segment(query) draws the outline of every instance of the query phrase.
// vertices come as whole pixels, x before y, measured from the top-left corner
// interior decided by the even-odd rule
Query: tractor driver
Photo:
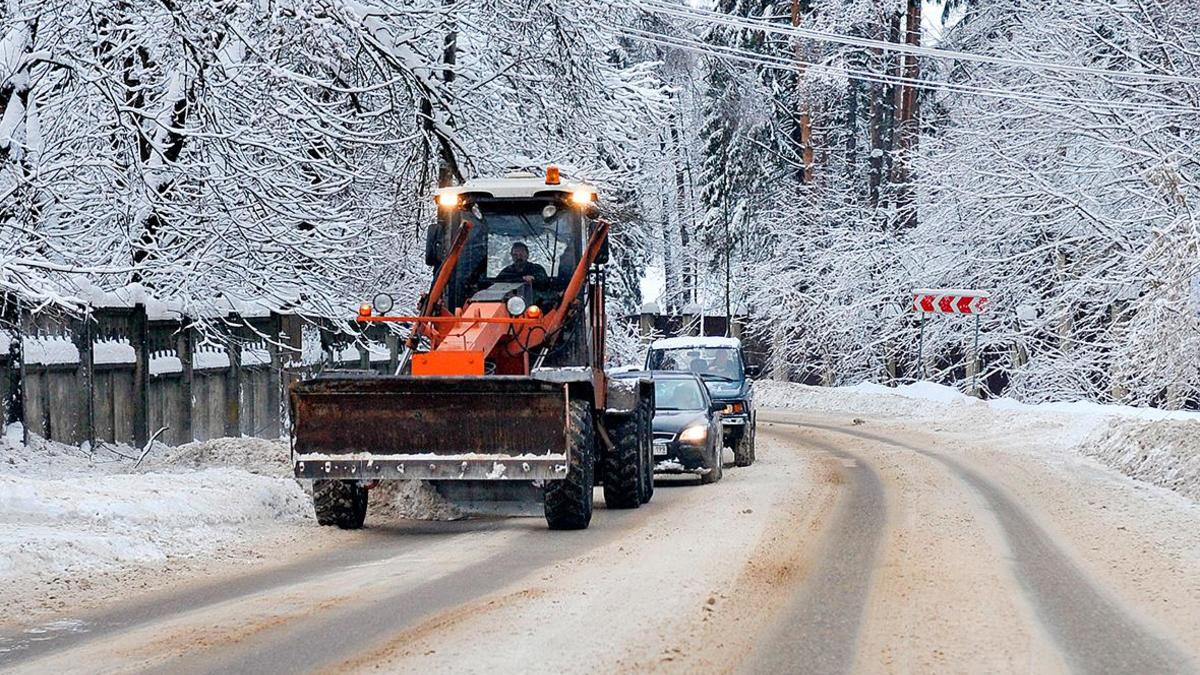
[[[533,284],[544,284],[548,279],[547,273],[543,266],[529,262],[529,248],[525,243],[517,241],[512,244],[510,254],[513,262],[501,270],[496,277],[496,281],[516,281],[521,280]]]

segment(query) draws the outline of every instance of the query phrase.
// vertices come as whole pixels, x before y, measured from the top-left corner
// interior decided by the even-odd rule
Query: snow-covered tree
[[[422,227],[433,217],[431,191],[438,184],[518,167],[560,164],[567,173],[597,181],[620,209],[636,213],[645,178],[641,167],[666,98],[651,64],[628,58],[615,38],[614,17],[625,10],[615,3],[504,1],[294,0],[276,3],[124,0],[83,4],[47,0],[12,3],[5,17],[0,127],[5,211],[0,213],[3,289],[42,299],[70,295],[80,273],[103,288],[138,281],[158,296],[182,299],[189,311],[203,312],[223,299],[252,300],[334,316],[375,289],[395,290],[409,304],[429,281],[419,253]]]

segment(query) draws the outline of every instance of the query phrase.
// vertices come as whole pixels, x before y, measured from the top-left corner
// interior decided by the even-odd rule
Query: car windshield
[[[701,410],[705,408],[704,398],[699,383],[691,379],[655,379],[655,386],[656,408],[660,410]]]
[[[652,350],[648,367],[652,370],[682,371],[691,372],[706,378],[734,381],[741,379],[743,370],[739,354],[737,349],[725,347],[690,347],[684,348]]]
[[[571,245],[571,228],[565,211],[551,204],[535,204],[510,205],[488,205],[475,214],[486,230],[486,264],[484,276],[494,278],[506,276],[541,276],[536,270],[552,279],[569,275],[576,264]],[[523,262],[515,259],[518,254],[514,249],[523,250],[526,255]]]

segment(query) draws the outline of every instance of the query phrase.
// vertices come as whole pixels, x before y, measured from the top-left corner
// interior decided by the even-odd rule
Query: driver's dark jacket
[[[535,282],[545,282],[548,278],[547,272],[541,265],[526,261],[524,262],[515,262],[502,269],[496,276],[496,281],[520,281],[526,276],[532,276]]]

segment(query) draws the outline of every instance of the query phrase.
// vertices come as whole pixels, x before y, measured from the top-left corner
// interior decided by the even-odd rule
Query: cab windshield
[[[703,378],[732,381],[741,380],[743,369],[738,349],[724,347],[718,348],[703,348],[691,347],[673,349],[651,350],[648,368],[652,370],[682,371],[695,373]]]
[[[546,203],[528,203],[511,205],[483,205],[475,215],[486,234],[486,248],[483,278],[515,281],[530,275],[540,281],[543,277],[551,281],[569,278],[574,269],[575,259],[571,226],[567,211]]]

